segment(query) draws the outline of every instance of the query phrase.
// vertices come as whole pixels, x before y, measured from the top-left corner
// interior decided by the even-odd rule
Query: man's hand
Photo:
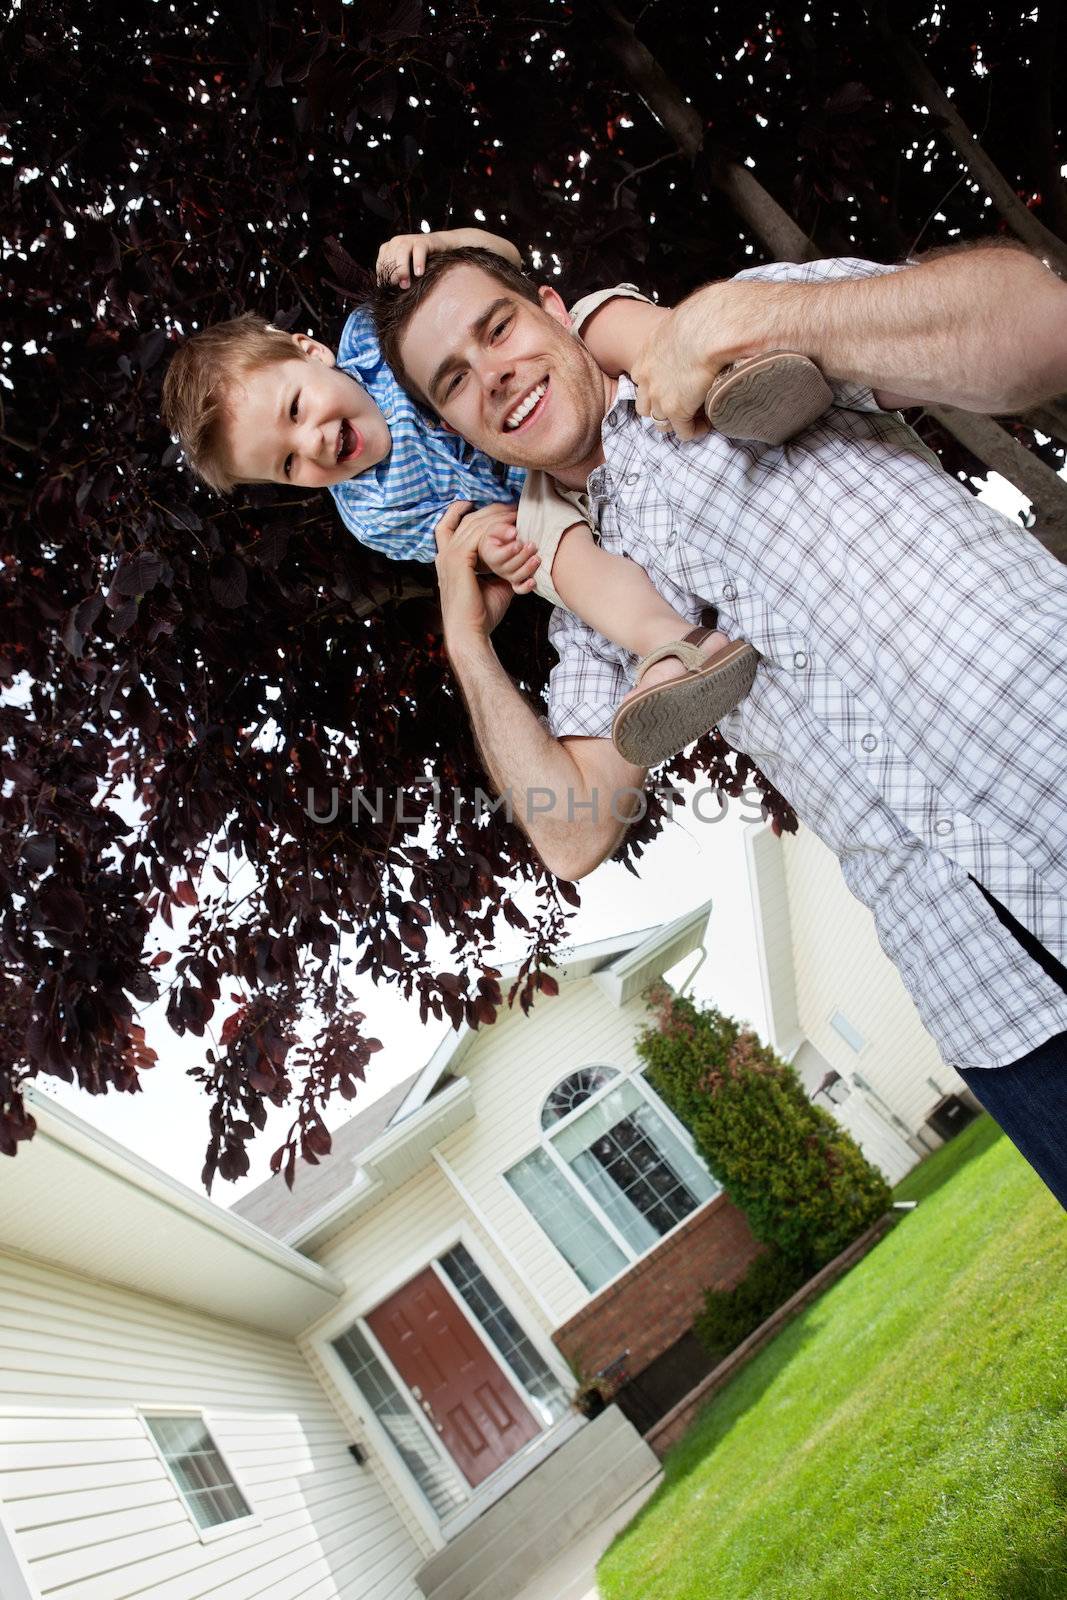
[[[719,371],[742,356],[757,353],[761,347],[756,331],[761,307],[759,291],[778,286],[747,281],[742,283],[716,283],[699,290],[668,313],[646,340],[630,372],[637,389],[636,408],[638,413],[666,426],[681,440],[692,439],[709,428],[703,411],[706,394]]]
[[[515,506],[495,505],[474,511],[470,501],[459,501],[452,504],[434,530],[439,554],[436,559],[446,646],[450,653],[466,640],[486,638],[501,620],[511,601],[513,590],[509,580],[495,576],[479,579],[476,572],[479,556],[479,544],[490,526],[502,531],[509,523],[514,530]]]

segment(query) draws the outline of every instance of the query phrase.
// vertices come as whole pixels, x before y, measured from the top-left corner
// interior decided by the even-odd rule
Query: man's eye
[[[509,326],[512,319],[510,316],[499,322],[493,330],[492,337],[495,339],[504,330]]]
[[[462,381],[464,374],[457,372],[449,381],[446,387],[444,398],[448,398],[457,388]]]

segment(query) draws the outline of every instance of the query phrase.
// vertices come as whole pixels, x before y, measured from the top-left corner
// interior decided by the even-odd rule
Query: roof
[[[263,1230],[170,1177],[29,1084],[22,1091],[38,1125],[35,1137],[20,1146],[16,1157],[0,1160],[0,1247],[58,1267],[274,1334],[294,1336],[334,1307],[344,1285],[324,1268]]]
[[[274,1175],[233,1202],[229,1209],[276,1236],[291,1234],[301,1219],[309,1219],[321,1210],[340,1193],[356,1185],[360,1170],[359,1157],[389,1125],[392,1116],[420,1074],[416,1072],[390,1089],[331,1133],[332,1147],[329,1155],[315,1167],[301,1160],[298,1164],[293,1190],[289,1190],[281,1173]]]
[[[307,1249],[325,1240],[357,1206],[379,1199],[389,1178],[400,1182],[405,1174],[394,1159],[390,1175],[383,1170],[387,1151],[394,1152],[406,1131],[424,1160],[426,1138],[419,1139],[419,1130],[444,1086],[451,1083],[479,1034],[465,1024],[456,1032],[448,1033],[423,1067],[332,1132],[332,1153],[315,1167],[299,1162],[291,1192],[277,1173],[233,1203],[232,1209],[292,1245]],[[709,900],[668,923],[588,943],[571,950],[555,971],[561,985],[594,976],[614,1005],[621,1005],[637,991],[634,985],[646,986],[698,945],[712,904]],[[434,1119],[438,1137],[473,1114],[469,1099],[449,1098],[446,1110],[442,1097],[441,1113]],[[518,974],[517,962],[501,970],[502,988]]]

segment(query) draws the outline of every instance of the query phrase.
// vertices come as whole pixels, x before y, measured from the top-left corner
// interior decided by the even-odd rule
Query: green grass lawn
[[[603,1600],[940,1600],[1065,1600],[1067,1589],[1067,1215],[985,1115],[901,1182],[894,1197],[920,1202],[867,1257],[792,1323],[708,1405],[665,1461],[665,1482],[602,1559],[597,1577]]]

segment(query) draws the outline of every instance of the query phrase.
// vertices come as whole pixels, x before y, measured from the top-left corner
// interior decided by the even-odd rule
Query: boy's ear
[[[336,355],[328,346],[303,333],[292,333],[290,336],[302,354],[319,361],[328,366],[334,366],[336,362]]]
[[[561,323],[567,330],[571,332],[571,319],[566,304],[556,290],[549,285],[541,285],[538,289],[538,294],[541,306],[553,319]]]

